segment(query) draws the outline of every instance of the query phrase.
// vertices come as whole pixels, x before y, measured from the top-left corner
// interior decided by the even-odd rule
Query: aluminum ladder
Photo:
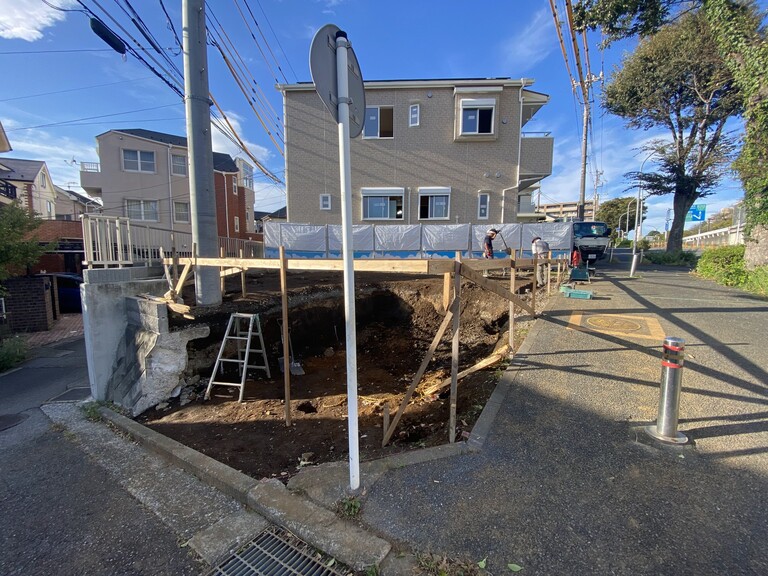
[[[212,387],[216,385],[235,387],[240,388],[239,402],[243,402],[246,376],[249,368],[253,369],[264,370],[269,379],[271,376],[266,354],[259,316],[258,314],[232,313],[230,317],[224,337],[203,399],[209,400]],[[215,379],[223,369],[224,363],[238,363],[240,382],[229,382]],[[234,342],[236,346],[236,358],[223,358],[228,342]],[[251,359],[260,355],[263,364],[250,364]],[[258,337],[259,348],[252,348],[253,337]]]

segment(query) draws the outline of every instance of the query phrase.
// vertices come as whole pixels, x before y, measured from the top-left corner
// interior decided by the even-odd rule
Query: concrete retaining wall
[[[169,331],[167,306],[138,297],[142,294],[161,296],[169,287],[164,279],[151,278],[153,273],[151,268],[125,268],[120,269],[96,269],[84,271],[85,282],[81,287],[83,306],[83,319],[91,394],[96,400],[113,402],[132,411],[135,415],[169,398],[179,384],[187,363],[186,345],[190,339],[208,336],[210,330],[206,325],[173,332]]]

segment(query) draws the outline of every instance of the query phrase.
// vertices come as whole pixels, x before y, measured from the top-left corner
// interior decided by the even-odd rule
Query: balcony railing
[[[89,267],[119,267],[137,265],[149,265],[162,261],[161,250],[167,258],[175,252],[180,257],[193,257],[192,234],[132,222],[127,218],[84,213],[82,220],[85,257],[83,264]],[[263,243],[246,240],[223,237],[219,237],[219,254],[228,257],[256,258],[263,256]]]
[[[0,181],[0,195],[4,196],[11,199],[17,199],[17,189],[14,185],[4,181]]]
[[[100,172],[100,163],[90,162],[80,162],[80,172]]]

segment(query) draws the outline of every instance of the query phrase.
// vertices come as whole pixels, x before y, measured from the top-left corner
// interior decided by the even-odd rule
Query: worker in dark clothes
[[[488,230],[484,238],[483,244],[484,254],[484,258],[494,258],[493,247],[492,241],[495,239],[499,231],[493,228]]]

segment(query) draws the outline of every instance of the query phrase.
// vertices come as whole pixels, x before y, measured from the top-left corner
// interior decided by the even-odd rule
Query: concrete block
[[[261,516],[252,512],[242,511],[226,517],[208,528],[197,533],[186,543],[194,550],[211,566],[216,566],[253,539],[269,526],[269,522]]]

